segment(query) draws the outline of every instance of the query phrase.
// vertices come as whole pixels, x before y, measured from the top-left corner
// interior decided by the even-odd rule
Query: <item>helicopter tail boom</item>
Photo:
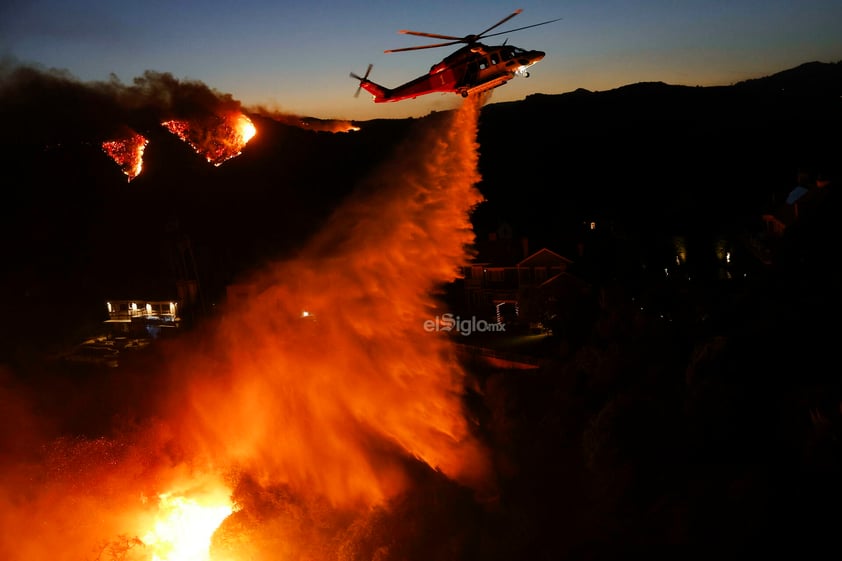
[[[360,87],[370,93],[374,98],[374,103],[389,101],[391,91],[387,88],[369,80],[361,80]]]
[[[391,94],[391,90],[368,79],[368,77],[373,67],[370,63],[364,75],[360,76],[354,73],[350,73],[350,77],[358,80],[360,83],[354,97],[359,96],[360,90],[365,90],[374,96],[375,103],[389,101]]]

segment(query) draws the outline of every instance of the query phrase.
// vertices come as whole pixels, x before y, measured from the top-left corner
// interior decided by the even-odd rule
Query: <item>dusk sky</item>
[[[457,36],[479,33],[519,8],[524,11],[495,31],[503,31],[558,18],[554,23],[486,39],[487,44],[503,42],[546,52],[546,58],[531,70],[531,78],[516,78],[494,92],[491,102],[521,99],[532,93],[562,93],[581,88],[597,91],[648,80],[684,85],[724,85],[781,71],[809,61],[834,62],[842,60],[842,4],[839,0],[716,0],[676,2],[671,0],[535,1],[514,4],[496,1],[383,1],[351,2],[315,0],[304,2],[245,0],[234,2],[185,0],[120,3],[103,0],[10,0],[0,4],[0,57],[10,62],[66,71],[83,82],[108,81],[112,73],[127,84],[147,70],[168,73],[181,80],[197,80],[242,102],[246,106],[260,105],[296,115],[330,119],[402,118],[454,107],[460,101],[454,94],[433,94],[413,100],[375,105],[366,91],[354,98],[357,85],[348,72],[364,73],[368,63],[374,64],[370,79],[392,88],[423,74],[456,47],[385,54],[384,50],[438,42],[396,32],[402,29]]]

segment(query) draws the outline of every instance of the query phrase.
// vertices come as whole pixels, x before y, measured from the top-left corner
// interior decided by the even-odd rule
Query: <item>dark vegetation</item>
[[[482,121],[505,127],[507,142],[482,143],[486,183],[495,186],[489,225],[501,214],[540,241],[533,248],[558,242],[572,257],[578,220],[607,220],[615,226],[578,269],[593,283],[593,313],[572,329],[576,340],[559,335],[538,372],[483,372],[482,425],[500,453],[505,511],[518,514],[505,525],[518,542],[508,559],[750,558],[782,551],[817,552],[834,541],[842,495],[842,383],[836,363],[839,271],[832,256],[837,252],[838,178],[842,140],[841,65],[809,64],[771,77],[721,88],[690,88],[660,84],[638,84],[608,92],[575,92],[561,96],[533,96],[518,105],[489,106]],[[685,277],[667,281],[655,263],[653,248],[678,233],[695,242],[721,235],[737,241],[764,230],[758,218],[782,202],[802,171],[831,180],[820,204],[804,207],[798,221],[786,230],[770,263],[761,264],[746,250],[742,277],[727,279],[703,265]],[[657,293],[668,317],[637,305]],[[501,169],[493,165],[506,159],[523,164]]]

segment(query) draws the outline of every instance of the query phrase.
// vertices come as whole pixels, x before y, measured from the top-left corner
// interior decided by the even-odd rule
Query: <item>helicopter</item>
[[[478,34],[460,37],[406,30],[401,30],[397,33],[441,39],[447,42],[386,50],[385,53],[392,53],[442,47],[460,44],[466,44],[433,66],[428,73],[394,88],[388,88],[367,79],[374,65],[370,63],[363,77],[351,72],[350,76],[360,82],[354,97],[363,89],[372,94],[374,103],[395,102],[437,92],[458,94],[463,97],[488,91],[503,85],[515,77],[529,77],[528,68],[543,59],[546,53],[536,50],[528,50],[505,43],[493,46],[480,43],[481,39],[518,31],[558,21],[559,18],[498,33],[489,33],[523,11],[519,9]]]

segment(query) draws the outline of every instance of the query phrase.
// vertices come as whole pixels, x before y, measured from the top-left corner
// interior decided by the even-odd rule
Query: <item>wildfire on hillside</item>
[[[341,119],[321,119],[313,117],[303,117],[293,114],[287,113],[281,110],[262,105],[249,107],[250,114],[259,115],[265,117],[286,125],[318,132],[343,133],[360,131],[360,127],[350,121]]]
[[[205,157],[209,163],[218,166],[228,160],[241,154],[244,147],[256,134],[256,129],[252,121],[244,114],[238,112],[224,115],[213,115],[201,120],[180,120],[176,119],[164,121],[162,126],[188,144],[199,154]]]
[[[130,134],[122,138],[104,141],[102,145],[103,150],[113,159],[128,178],[129,183],[141,173],[143,164],[143,154],[148,142],[146,138],[133,131]]]
[[[308,118],[300,118],[297,126],[311,130],[322,132],[342,133],[359,131],[360,127],[347,120],[324,119]],[[273,116],[277,120],[284,122],[283,120]]]

